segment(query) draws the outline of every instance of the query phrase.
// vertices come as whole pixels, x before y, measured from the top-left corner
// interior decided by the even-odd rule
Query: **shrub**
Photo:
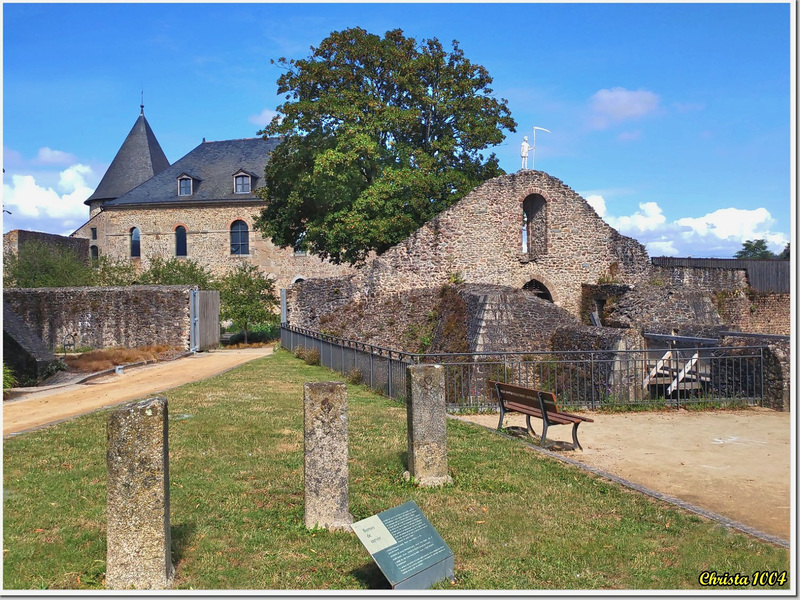
[[[303,359],[308,365],[320,365],[320,359],[321,361],[320,352],[317,348],[308,348],[304,354]]]
[[[363,375],[361,371],[355,367],[354,367],[346,374],[346,378],[349,383],[356,385],[363,383]]]
[[[13,388],[17,386],[17,380],[11,367],[4,363],[3,364],[3,384],[4,398],[6,390]]]

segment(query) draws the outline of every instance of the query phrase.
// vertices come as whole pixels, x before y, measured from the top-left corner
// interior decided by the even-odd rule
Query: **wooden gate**
[[[219,323],[220,309],[220,297],[218,291],[202,290],[195,288],[190,291],[190,350],[196,352],[218,347],[220,342],[220,327]]]

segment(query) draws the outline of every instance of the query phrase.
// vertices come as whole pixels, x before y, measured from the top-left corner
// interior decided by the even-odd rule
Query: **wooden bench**
[[[494,386],[496,390],[500,409],[500,417],[498,429],[502,429],[503,420],[506,413],[511,412],[518,412],[526,415],[527,429],[531,435],[535,435],[530,419],[532,416],[543,420],[543,430],[541,438],[541,445],[545,446],[548,427],[554,425],[567,425],[572,424],[573,450],[580,448],[582,450],[577,437],[577,428],[581,422],[593,422],[593,419],[561,411],[558,406],[555,394],[548,392],[533,389],[489,380],[488,384]]]

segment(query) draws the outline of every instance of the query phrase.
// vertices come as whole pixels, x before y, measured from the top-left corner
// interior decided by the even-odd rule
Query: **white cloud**
[[[597,213],[601,218],[605,216],[607,211],[605,200],[602,195],[593,194],[586,197],[587,202]]]
[[[629,216],[614,217],[609,214],[605,220],[622,233],[633,234],[656,230],[666,223],[666,218],[657,203],[653,202],[639,203],[639,210]]]
[[[773,231],[776,222],[766,208],[745,209],[731,208],[720,209],[699,217],[683,217],[669,222],[657,202],[639,203],[639,209],[630,215],[617,216],[609,214],[606,199],[600,194],[586,196],[587,201],[607,223],[623,234],[633,237],[643,243],[651,256],[732,257],[746,240],[765,239],[771,251],[779,253],[790,240],[786,234]]]
[[[648,90],[638,90],[634,91],[619,87],[609,89],[602,89],[595,93],[589,100],[592,126],[597,129],[605,129],[614,124],[624,121],[640,119],[658,109],[660,100],[658,95]]]
[[[273,110],[265,108],[261,113],[249,117],[249,122],[258,126],[263,127],[267,126],[278,113]]]
[[[77,158],[72,154],[58,150],[54,150],[48,147],[41,147],[38,152],[37,157],[33,162],[37,164],[65,166],[75,164]]]
[[[649,242],[645,245],[647,251],[650,256],[678,256],[679,252],[674,245],[674,240],[661,240]]]
[[[37,184],[34,177],[30,175],[12,175],[11,185],[3,183],[3,205],[16,215],[35,218],[57,218],[65,221],[85,219],[89,209],[82,203],[95,191],[86,184],[86,178],[93,175],[91,168],[82,164],[75,164],[60,172],[57,188],[43,187]]]

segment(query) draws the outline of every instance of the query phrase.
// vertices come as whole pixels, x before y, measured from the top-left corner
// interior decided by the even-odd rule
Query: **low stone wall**
[[[791,307],[790,294],[780,293],[756,292],[752,290],[742,291],[721,291],[713,296],[722,319],[734,329],[746,332],[779,335],[791,335]]]
[[[60,248],[73,251],[79,257],[88,262],[90,241],[87,239],[81,239],[68,237],[40,232],[23,230],[13,230],[3,235],[3,249],[4,253],[12,253],[17,254],[20,247],[25,245],[28,242],[39,242],[55,248]]]
[[[789,340],[776,340],[772,338],[734,337],[725,337],[720,345],[737,347],[754,346],[764,346],[763,382],[759,380],[755,383],[763,385],[764,406],[781,411],[791,411],[791,349]],[[742,350],[742,354],[752,354],[753,350]],[[762,376],[760,372],[753,375],[760,380]]]
[[[701,268],[697,267],[666,267],[652,266],[651,280],[656,284],[686,287],[713,293],[723,289],[747,289],[748,285],[746,269]]]
[[[76,347],[104,348],[117,346],[132,347],[161,344],[188,349],[190,332],[189,297],[191,288],[187,286],[128,286],[124,287],[88,287],[66,288],[6,289],[3,293],[3,300],[43,341],[51,351],[63,345],[66,337],[75,334]]]

